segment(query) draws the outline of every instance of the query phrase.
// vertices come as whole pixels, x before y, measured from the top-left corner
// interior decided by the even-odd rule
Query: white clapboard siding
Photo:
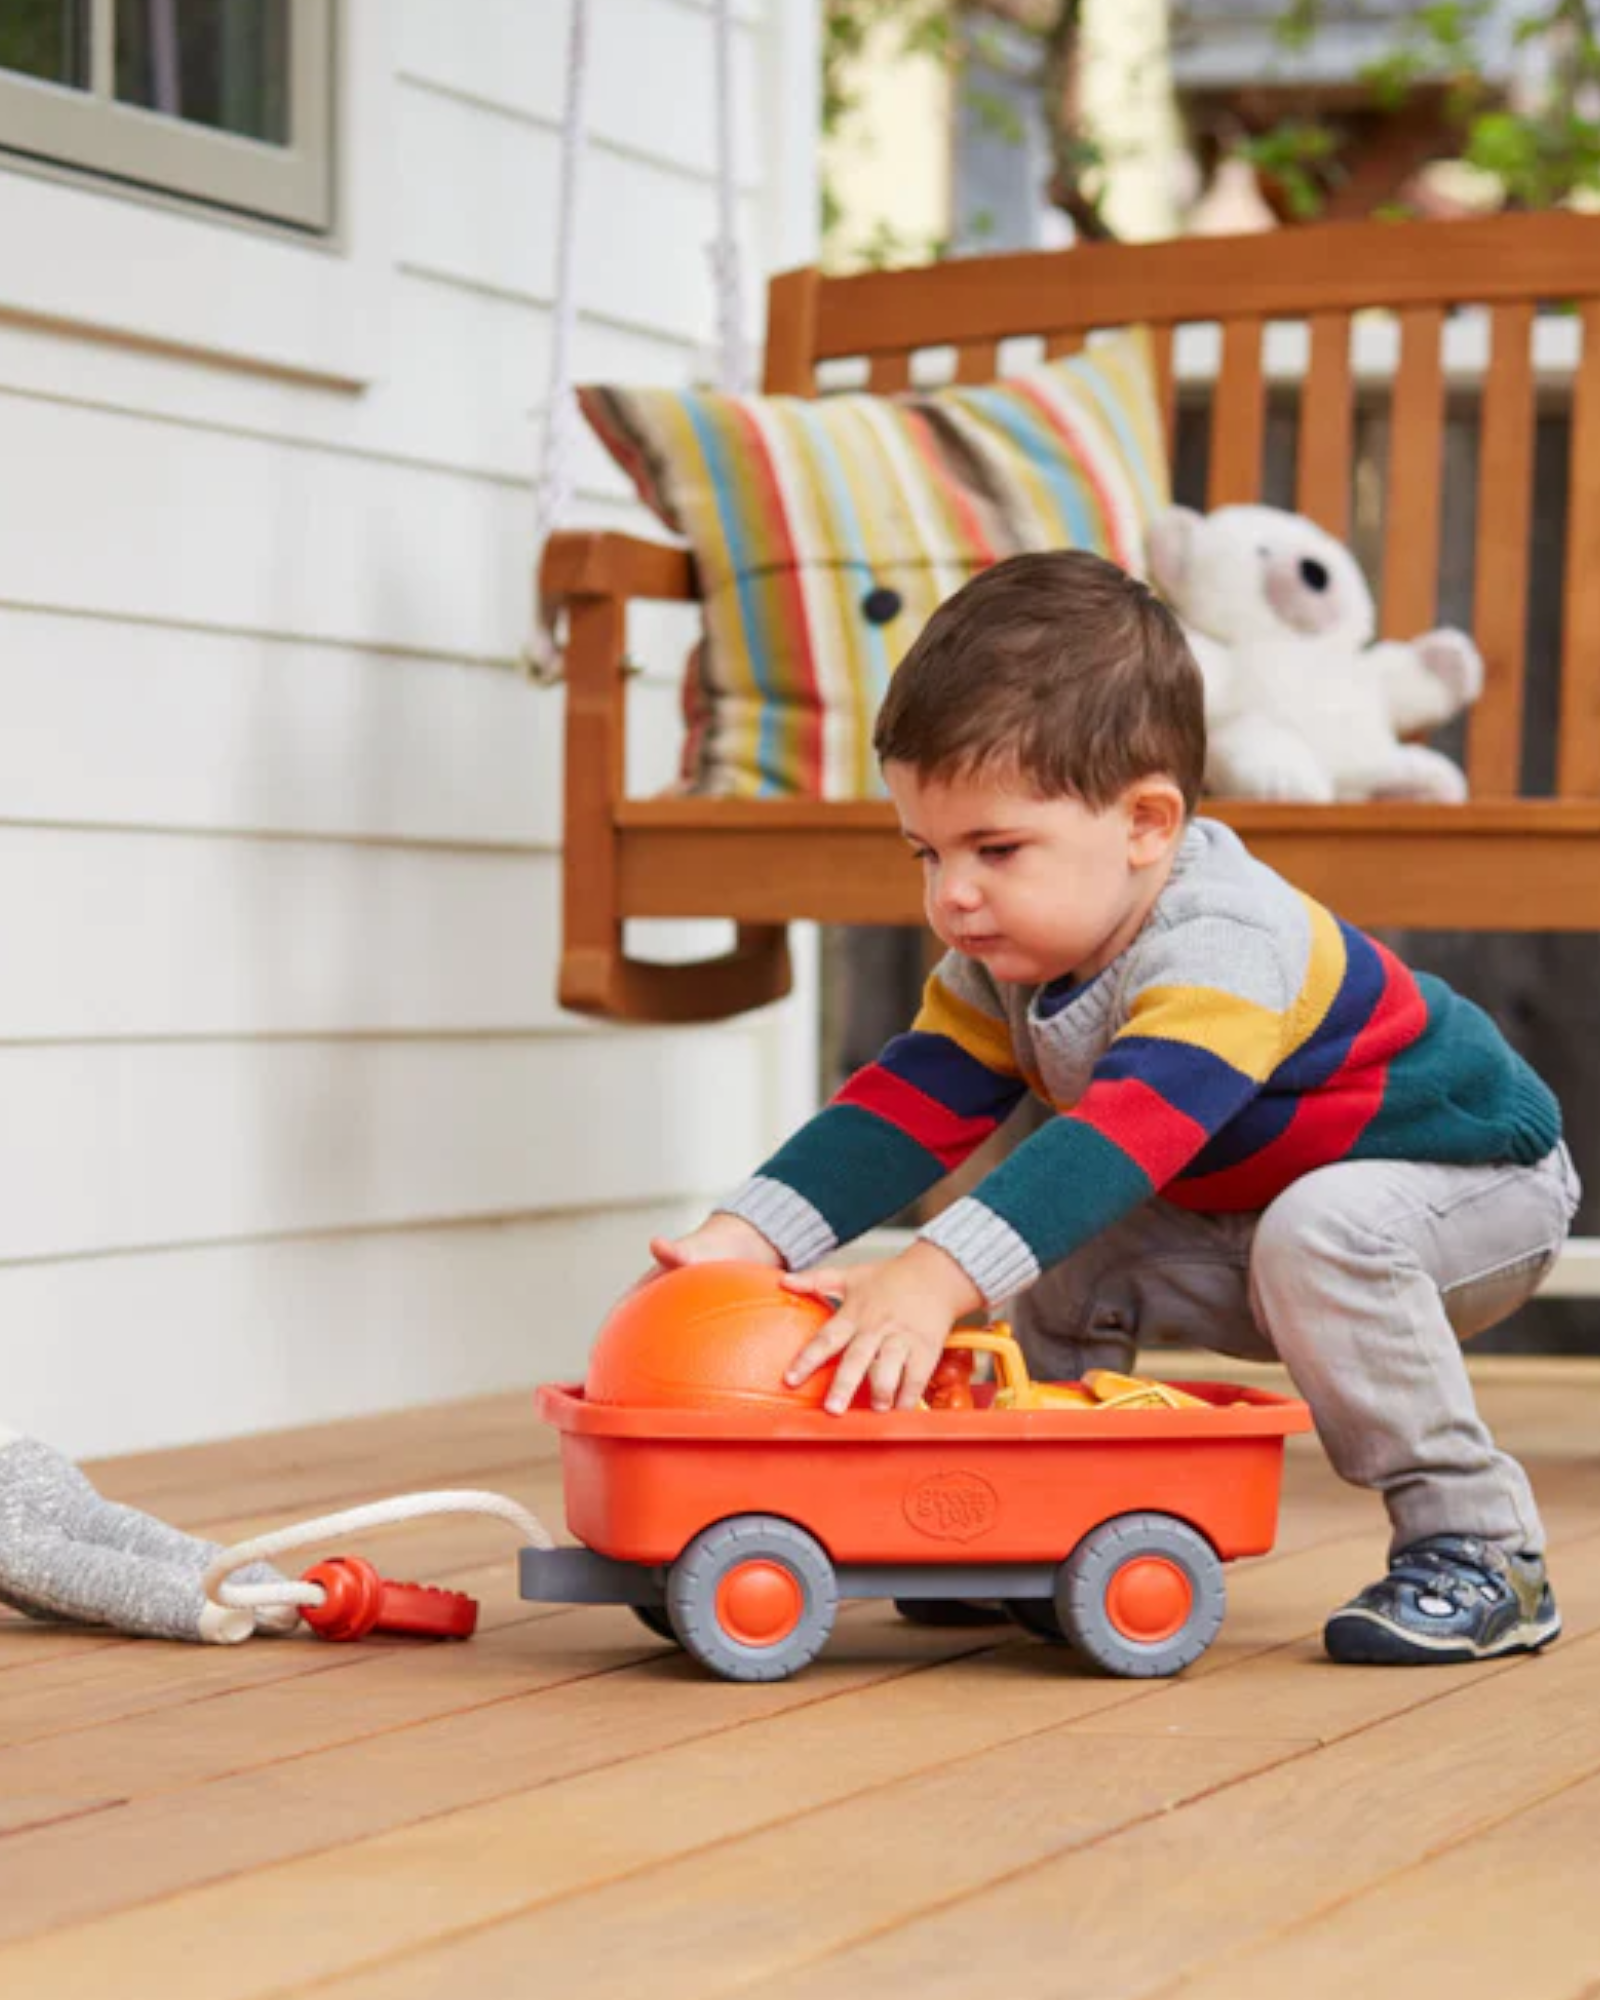
[[[567,1209],[715,1194],[740,1180],[763,1146],[762,1031],[749,1025],[677,1035],[641,1032],[595,1039],[585,1053],[562,1036],[436,1040],[67,1044],[0,1048],[0,1262],[91,1255],[123,1249]]]
[[[85,186],[11,204],[33,233],[0,275],[0,1332],[0,1416],[82,1453],[228,1435],[575,1373],[605,1306],[642,1266],[650,1232],[687,1225],[811,1104],[810,1028],[794,1006],[704,1029],[617,1029],[563,1014],[555,1002],[564,697],[515,671],[531,618],[535,475],[551,357],[558,123],[569,9],[558,0],[352,0],[345,129],[352,242],[331,255]],[[706,375],[714,325],[713,13],[707,0],[600,0],[577,288],[576,379],[681,383]],[[765,272],[811,253],[816,27],[807,0],[737,0],[739,198],[752,326]],[[690,607],[643,606],[630,623],[630,787],[647,794],[672,780],[681,741],[678,684],[698,623]],[[568,524],[660,534],[616,466],[583,437]],[[635,948],[677,958],[723,948],[723,925],[636,925]],[[336,273],[324,368],[312,289],[273,285],[287,258]],[[54,213],[72,272],[45,312],[36,238]],[[139,244],[159,240],[175,281],[160,297]],[[228,310],[205,310],[201,271],[230,273]],[[796,935],[804,985],[815,940]]]
[[[555,187],[561,142],[556,132],[402,81],[396,105],[397,155],[396,255],[402,267],[426,269],[513,296],[548,301],[553,297],[558,205],[540,192]],[[706,176],[669,174],[651,162],[600,148],[586,158],[573,279],[583,303],[619,322],[703,337],[709,325],[707,246],[714,238],[717,214],[716,186]],[[759,227],[759,200],[748,192],[739,196],[740,221],[747,234]],[[626,254],[618,254],[618,231],[625,230]]]
[[[0,318],[0,386],[109,412],[132,411],[271,442],[295,441],[530,484],[538,454],[538,421],[549,379],[552,314],[545,304],[485,293],[446,277],[396,271],[390,295],[386,370],[364,395],[338,393],[267,374],[202,369],[173,356],[108,342],[64,344],[58,333]],[[581,309],[574,347],[574,369],[580,380],[625,383],[675,382],[691,378],[700,366],[705,340],[608,323]],[[706,272],[702,318],[710,318],[710,272]]]
[[[716,116],[713,14],[707,9],[687,10],[659,0],[605,0],[590,8],[587,121],[592,147],[615,147],[652,157],[679,174],[715,176]],[[403,79],[430,82],[550,128],[561,124],[565,92],[564,61],[552,61],[551,15],[561,17],[556,50],[564,57],[568,7],[520,0],[473,0],[474,33],[460,33],[460,0],[407,0],[397,23],[395,61]],[[746,185],[758,177],[762,164],[759,10],[747,4],[736,17],[733,58],[736,162]]]
[[[388,646],[447,659],[510,661],[526,637],[531,589],[531,507],[527,493],[498,482],[215,432],[0,393],[0,602],[358,645]],[[644,525],[642,509],[594,497],[574,511],[573,521],[632,529]]]
[[[50,1440],[73,1455],[136,1450],[405,1407],[419,1399],[443,1400],[551,1380],[581,1379],[588,1347],[608,1307],[647,1264],[649,1236],[686,1227],[690,1212],[682,1205],[615,1205],[588,1214],[559,1213],[492,1223],[229,1245],[0,1269],[0,1412],[12,1427]],[[374,1467],[372,1499],[394,1490]],[[529,1447],[540,1431],[529,1394]]]
[[[276,638],[0,608],[0,825],[119,826],[554,849],[560,837],[563,692],[534,686],[508,668],[465,666]],[[656,657],[672,678],[631,685],[630,784],[642,795],[663,788],[675,773],[681,730],[676,671],[694,638],[693,614],[656,607]]]
[[[560,860],[549,852],[490,851],[46,828],[13,830],[0,839],[0,927],[6,971],[0,982],[0,1044],[149,1038],[594,1033],[593,1024],[559,1009],[554,994],[551,941],[559,931]],[[727,926],[709,923],[654,926],[653,957],[703,956],[728,947]]]

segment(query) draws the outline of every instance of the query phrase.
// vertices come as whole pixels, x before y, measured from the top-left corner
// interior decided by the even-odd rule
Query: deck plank
[[[224,1651],[151,1645],[0,1624],[0,1984],[45,2000],[104,1993],[108,1966],[129,1969],[129,1991],[225,2000],[312,1990],[346,2000],[522,1993],[529,1977],[590,1996],[637,1991],[643,1952],[655,1994],[971,1993],[971,1937],[984,1938],[984,1981],[1020,1995],[1238,1991],[1346,1989],[1364,1971],[1410,1972],[1406,1938],[1466,1906],[1491,1962],[1496,1918],[1527,1946],[1518,1829],[1573,1900],[1600,1777],[1600,1714],[1586,1694],[1600,1656],[1600,1510],[1592,1476],[1600,1365],[1482,1364],[1482,1398],[1502,1441],[1528,1458],[1551,1529],[1568,1636],[1544,1659],[1425,1675],[1331,1669],[1317,1651],[1319,1622],[1381,1559],[1382,1522],[1370,1498],[1337,1483],[1309,1439],[1293,1445],[1278,1551],[1229,1571],[1229,1618],[1207,1656],[1176,1683],[1103,1681],[1019,1635],[912,1630],[879,1605],[850,1606],[827,1656],[794,1683],[739,1689],[708,1681],[615,1611],[526,1606],[516,1599],[506,1530],[486,1521],[419,1525],[392,1545],[400,1572],[469,1586],[484,1599],[483,1632],[467,1647],[326,1647],[303,1637]],[[230,1538],[281,1519],[439,1480],[509,1489],[559,1526],[558,1474],[520,1396],[301,1433],[96,1468],[102,1487]],[[1558,2000],[1593,1982],[1600,1966],[1555,1924],[1528,1978],[1492,1984]]]
[[[1192,1730],[1166,1717],[1176,1689],[1146,1688],[1083,1706],[1039,1676],[1037,1655],[1019,1644],[1006,1659],[964,1663],[923,1678],[920,1716],[878,1719],[899,1738],[914,1721],[916,1769],[896,1780],[884,1768],[896,1751],[822,1716],[823,1734],[776,1757],[773,1731],[730,1756],[721,1810],[737,1818],[695,1823],[708,1802],[702,1759],[655,1760],[612,1781],[582,1781],[551,1800],[554,1826],[510,1808],[459,1816],[380,1843],[382,1857],[356,1850],[333,1858],[294,1893],[296,1905],[322,1911],[349,1910],[353,1885],[382,1879],[397,1893],[366,1941],[390,1962],[328,1989],[345,2000],[418,2000],[443,1990],[511,1991],[518,1967],[534,1963],[590,2000],[624,2000],[637,1989],[637,1965],[595,1961],[593,1939],[636,1929],[648,1938],[652,1996],[685,2000],[732,1990],[970,1896],[985,1937],[984,1891],[1012,1876],[1112,1838],[1242,1781],[1306,1759],[1320,1742],[1357,1734],[1416,1707],[1417,1695],[1394,1675],[1354,1675],[1337,1718],[1308,1693],[1310,1640],[1230,1661],[1182,1685],[1186,1696],[1206,1688],[1229,1725]],[[674,1832],[692,1851],[587,1886],[565,1865],[570,1830],[595,1828],[615,1857],[616,1829],[639,1818],[648,1788],[667,1778],[677,1805]],[[450,1866],[454,1841],[458,1858],[493,1851],[500,1883],[479,1885],[466,1935],[427,1951],[417,1912],[424,1882]],[[816,1991],[877,1991],[844,1959],[842,1983],[820,1983]],[[492,1904],[509,1893],[539,1907],[495,1922]],[[987,1743],[950,1725],[971,1708],[986,1718]],[[840,1855],[872,1855],[870,1868],[840,1868]],[[749,1796],[758,1780],[772,1795],[765,1808]],[[272,1945],[250,1928],[252,1959]],[[228,1991],[268,1993],[267,1983]]]
[[[1235,1956],[1241,1946],[1398,1876],[1435,1847],[1541,1802],[1600,1766],[1600,1715],[1589,1698],[1600,1659],[1600,1636],[1593,1633],[1535,1665],[1522,1661],[1461,1670],[1449,1676],[1405,1675],[1417,1688],[1396,1715],[1296,1759],[1032,1869],[986,1893],[946,1905],[866,1941],[745,1989],[768,2000],[858,1991],[931,2000],[970,1993],[962,1940],[985,1938],[985,1981],[1010,1999],[1103,2000],[1107,1992],[1155,1994]],[[1230,1981],[1219,1975],[1218,1992],[1273,1991]],[[1352,1670],[1351,1679],[1397,1678],[1380,1670]],[[1306,1680],[1336,1674],[1306,1662]],[[1500,1905],[1504,1922],[1519,1921],[1509,1898]]]
[[[1462,1967],[1471,1966],[1474,1992],[1515,1994],[1518,2000],[1574,2000],[1580,1982],[1600,1977],[1600,1933],[1594,1921],[1594,1828],[1600,1821],[1600,1777],[1588,1775],[1422,1859],[1358,1897],[1218,1965],[1211,1974],[1182,1987],[1187,2000],[1235,2000],[1241,1992],[1293,1992],[1299,2000],[1345,2000],[1351,1992],[1461,1990]]]

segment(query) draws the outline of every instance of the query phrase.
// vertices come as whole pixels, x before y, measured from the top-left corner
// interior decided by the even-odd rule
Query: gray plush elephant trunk
[[[236,1643],[259,1631],[290,1630],[299,1616],[291,1606],[253,1612],[215,1605],[206,1599],[201,1579],[220,1546],[182,1532],[136,1509],[106,1500],[70,1459],[44,1443],[0,1429],[0,1601],[36,1619],[106,1627],[132,1635],[212,1643]],[[240,1581],[281,1581],[280,1573],[264,1562],[241,1573]]]

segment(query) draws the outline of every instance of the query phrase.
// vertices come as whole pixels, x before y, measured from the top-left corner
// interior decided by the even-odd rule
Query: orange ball
[[[831,1385],[834,1365],[827,1363],[796,1389],[783,1382],[784,1371],[804,1345],[831,1316],[831,1309],[819,1300],[783,1290],[778,1271],[752,1262],[718,1261],[685,1266],[657,1277],[623,1299],[604,1323],[591,1355],[585,1393],[590,1403],[684,1408],[765,1405],[815,1407]]]

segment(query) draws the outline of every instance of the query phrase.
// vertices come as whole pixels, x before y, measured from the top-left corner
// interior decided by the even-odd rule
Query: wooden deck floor
[[[1600,1476],[1600,1363],[1484,1362],[1482,1398],[1502,1439],[1529,1460],[1550,1524],[1567,1636],[1540,1659],[1425,1672],[1337,1669],[1319,1657],[1321,1616],[1380,1567],[1384,1533],[1374,1504],[1335,1482],[1309,1439],[1293,1444],[1278,1551],[1231,1571],[1228,1621],[1211,1653],[1175,1683],[1100,1680],[1023,1636],[914,1631],[879,1604],[848,1608],[821,1663],[770,1689],[715,1684],[612,1609],[541,1610],[516,1600],[509,1532],[489,1522],[414,1526],[369,1545],[401,1573],[457,1582],[483,1597],[483,1630],[466,1646],[258,1641],[235,1651],[130,1643],[0,1621],[0,1991],[25,1999],[222,2000],[313,1992],[340,2000],[500,2000],[500,1996],[985,1996],[1312,1996],[1404,1991],[1531,2000],[1600,1996]],[[339,1504],[428,1485],[489,1485],[560,1521],[556,1467],[523,1398],[511,1397],[112,1463],[95,1469],[105,1490],[226,1540]]]

